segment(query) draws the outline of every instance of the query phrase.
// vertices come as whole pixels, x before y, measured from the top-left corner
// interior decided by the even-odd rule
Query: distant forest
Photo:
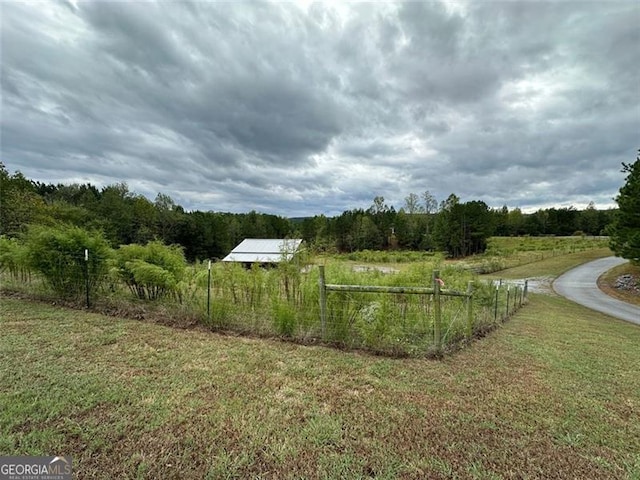
[[[222,258],[244,238],[303,238],[308,245],[319,251],[348,252],[367,249],[376,250],[388,249],[433,250],[444,251],[454,258],[483,252],[490,236],[602,235],[613,217],[615,210],[597,210],[593,204],[581,211],[572,207],[542,209],[530,214],[523,213],[520,209],[490,208],[481,200],[462,202],[454,193],[439,203],[428,191],[420,195],[411,192],[405,199],[405,204],[399,209],[386,204],[383,197],[377,195],[368,209],[352,209],[334,217],[319,216],[293,219],[251,211],[243,214],[208,211],[186,211],[167,195],[159,193],[153,201],[133,192],[122,182],[99,189],[92,184],[46,184],[28,179],[18,171],[12,174],[0,162],[0,235],[14,237],[23,234],[30,224],[65,224],[101,231],[112,246],[135,243],[144,244],[153,239],[182,246],[189,261]]]

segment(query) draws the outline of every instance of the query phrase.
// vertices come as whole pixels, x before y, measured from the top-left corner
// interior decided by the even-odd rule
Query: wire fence
[[[47,295],[98,310],[117,309],[127,316],[128,307],[161,305],[175,317],[187,316],[214,330],[223,330],[262,336],[275,336],[303,343],[324,343],[350,349],[363,349],[377,353],[398,356],[433,356],[454,349],[498,326],[526,302],[527,286],[480,281],[469,273],[450,269],[444,273],[451,287],[443,285],[440,272],[425,264],[411,276],[385,275],[374,272],[356,273],[336,265],[325,272],[325,266],[303,266],[293,263],[264,268],[254,265],[248,269],[237,264],[199,263],[186,267],[184,274],[171,292],[154,300],[140,300],[111,261],[84,251],[61,259],[50,270],[55,274],[45,277],[30,270],[2,268],[2,287]]]
[[[319,266],[320,310],[321,329],[323,338],[384,353],[401,354],[441,353],[445,349],[469,340],[478,333],[487,331],[506,319],[526,302],[527,282],[522,287],[506,285],[506,289],[498,284],[492,306],[482,296],[482,291],[474,292],[473,282],[469,281],[466,291],[443,288],[444,284],[437,269],[432,273],[432,287],[343,285],[326,284],[323,266]],[[489,307],[493,307],[493,320],[489,314]],[[501,290],[505,292],[504,303],[500,295]]]
[[[4,289],[17,289],[31,292],[71,303],[75,303],[90,307],[95,299],[104,296],[107,289],[113,288],[113,282],[111,282],[105,266],[109,256],[90,254],[87,249],[82,252],[69,253],[47,259],[46,269],[47,275],[40,273],[29,267],[27,262],[15,264],[0,261],[0,274],[1,284]]]

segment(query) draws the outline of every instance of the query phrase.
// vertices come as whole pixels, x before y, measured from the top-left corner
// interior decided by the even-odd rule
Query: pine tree
[[[640,265],[640,155],[633,164],[627,164],[623,163],[623,172],[628,174],[625,180],[625,184],[621,188],[616,199],[619,209],[609,231],[610,235],[610,247],[616,255],[630,260],[632,264]]]

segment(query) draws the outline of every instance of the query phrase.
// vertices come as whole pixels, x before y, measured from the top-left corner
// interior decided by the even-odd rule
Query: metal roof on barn
[[[291,260],[300,247],[303,239],[244,239],[241,243],[232,250],[222,261],[227,262],[258,263],[276,263]]]

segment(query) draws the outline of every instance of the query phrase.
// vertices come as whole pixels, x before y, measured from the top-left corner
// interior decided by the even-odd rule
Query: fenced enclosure
[[[303,259],[266,269],[254,264],[249,270],[238,264],[204,262],[188,265],[176,260],[175,251],[164,251],[156,244],[146,250],[135,253],[128,249],[108,255],[84,249],[56,261],[66,263],[57,268],[54,282],[25,264],[20,267],[6,260],[2,264],[2,286],[45,295],[99,310],[115,311],[138,318],[153,315],[154,308],[164,308],[165,315],[202,323],[214,331],[226,331],[281,338],[303,343],[320,343],[396,356],[424,356],[437,355],[457,347],[497,326],[526,301],[526,288],[483,281],[466,269],[444,264],[438,259],[412,264],[403,272],[387,274],[374,270],[355,272],[352,266],[339,263],[316,266]],[[60,289],[55,281],[74,288]],[[24,254],[16,244],[14,254]]]
[[[327,284],[323,266],[319,266],[319,295],[322,338],[332,341],[346,339],[349,347],[366,348],[378,352],[398,355],[424,355],[439,354],[446,349],[471,339],[474,335],[483,333],[505,319],[523,305],[526,300],[527,290],[526,280],[523,288],[516,286],[506,285],[505,296],[501,298],[501,283],[497,286],[493,303],[493,319],[487,309],[486,288],[481,284],[475,295],[478,312],[474,312],[474,281],[468,280],[466,291],[445,288],[438,269],[432,272],[432,287]]]
[[[443,344],[451,343],[452,338],[457,338],[456,327],[460,326],[466,338],[470,338],[473,332],[473,294],[472,281],[465,292],[441,289],[442,281],[437,270],[433,272],[433,287],[342,285],[326,283],[324,267],[320,265],[319,270],[320,318],[323,338],[330,338],[334,335],[327,334],[327,325],[333,330],[347,330],[350,334],[344,335],[352,344],[359,342],[369,348],[392,353],[403,353],[423,351],[440,352]],[[463,301],[453,314],[446,318],[444,324],[448,328],[443,333],[443,303],[445,307],[445,318],[449,312],[447,297],[461,297]],[[328,302],[329,292],[334,292]],[[373,300],[369,294],[376,294]]]

